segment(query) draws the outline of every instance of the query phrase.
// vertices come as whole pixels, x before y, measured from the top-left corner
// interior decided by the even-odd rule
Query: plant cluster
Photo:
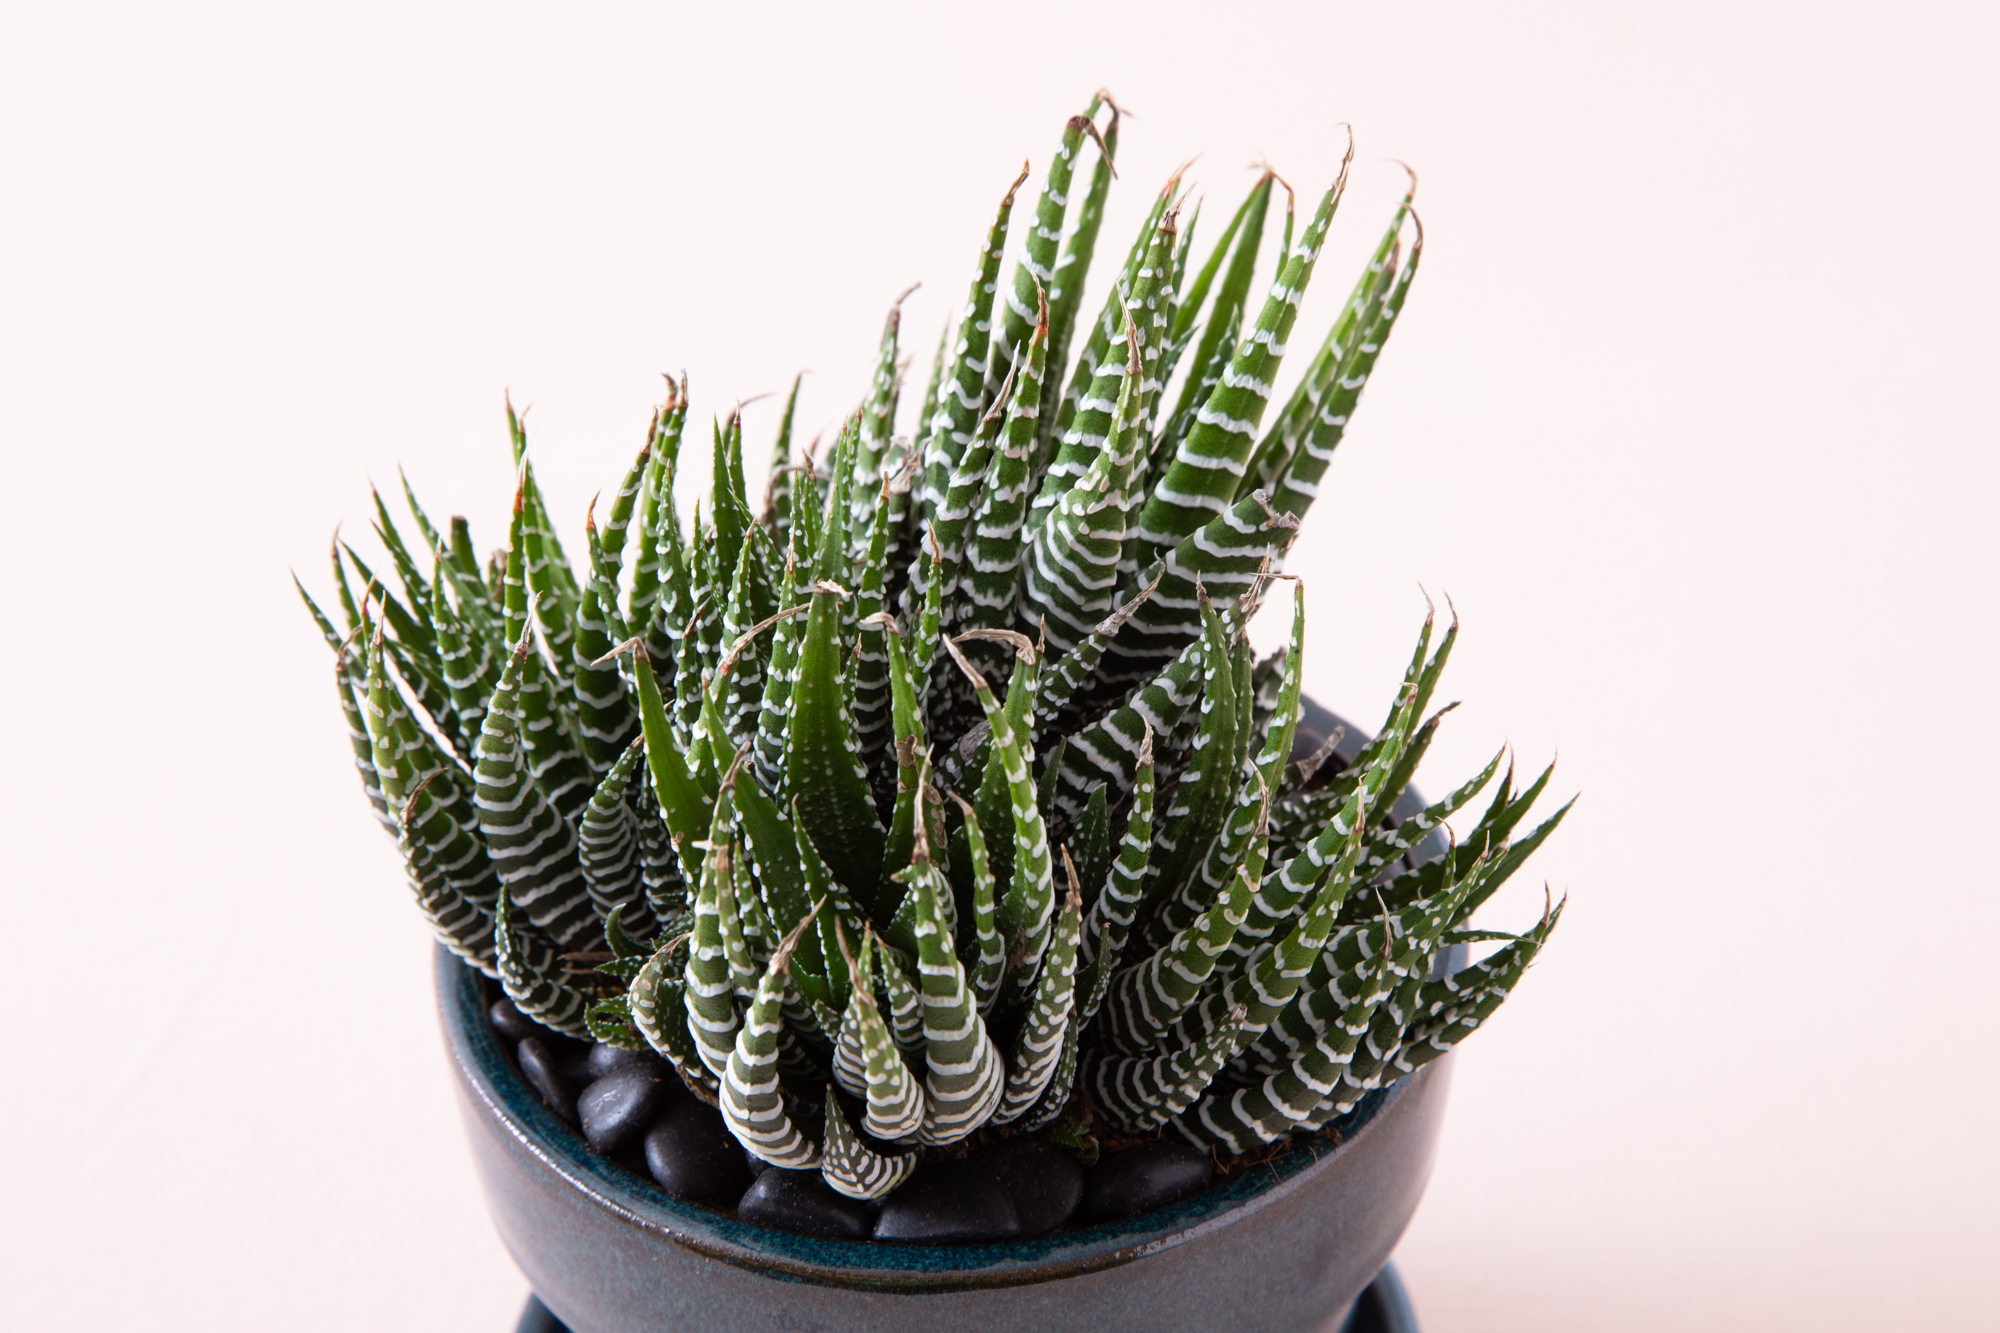
[[[1347,163],[1296,236],[1289,186],[1272,286],[1254,311],[1250,291],[1279,179],[1265,171],[1198,267],[1180,173],[1161,190],[1094,320],[1078,321],[1116,153],[1118,108],[1102,95],[1065,126],[1008,283],[999,280],[1020,177],[985,235],[956,332],[939,346],[914,441],[898,436],[899,313],[889,312],[872,390],[825,449],[794,450],[792,385],[760,513],[746,488],[740,412],[713,426],[711,495],[685,528],[673,497],[689,404],[685,378],[670,393],[578,562],[559,543],[511,404],[507,417],[519,479],[506,549],[481,564],[462,518],[438,528],[408,494],[418,542],[405,539],[378,494],[376,525],[401,595],[338,542],[333,567],[345,633],[306,599],[328,642],[363,784],[439,940],[551,1029],[664,1054],[753,1154],[780,1167],[816,1168],[845,1195],[880,1198],[910,1176],[923,1152],[993,1125],[1073,1134],[1084,1118],[1127,1135],[1169,1130],[1233,1153],[1318,1127],[1461,1041],[1499,1006],[1556,925],[1556,908],[1520,936],[1468,930],[1465,922],[1562,818],[1514,837],[1549,774],[1517,791],[1501,759],[1412,818],[1390,818],[1445,710],[1425,718],[1457,625],[1435,639],[1429,619],[1381,731],[1328,779],[1330,743],[1295,761],[1304,641],[1303,589],[1278,571],[1419,268],[1422,232],[1407,195],[1291,397],[1269,415],[1270,390],[1347,177]],[[1289,646],[1253,661],[1245,626],[1273,587],[1293,600]],[[1477,938],[1501,947],[1455,974],[1435,966],[1444,949]],[[1446,845],[1442,822],[1493,786],[1471,833]]]

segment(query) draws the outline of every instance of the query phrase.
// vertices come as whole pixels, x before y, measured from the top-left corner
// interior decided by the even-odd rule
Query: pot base
[[[1407,1294],[1394,1265],[1386,1265],[1338,1324],[1339,1333],[1419,1333],[1419,1328]],[[535,1296],[531,1293],[516,1326],[515,1333],[570,1333],[569,1329]]]

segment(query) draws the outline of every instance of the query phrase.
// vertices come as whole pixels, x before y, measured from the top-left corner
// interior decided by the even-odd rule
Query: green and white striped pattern
[[[1034,482],[1034,466],[1050,335],[1046,298],[1038,294],[1038,316],[1024,354],[1014,363],[1012,392],[1006,398],[1006,414],[975,513],[963,543],[963,555],[953,587],[956,594],[954,628],[1006,628],[1013,623],[1020,590],[1022,563],[1021,535]]]
[[[876,942],[876,980],[887,1006],[892,1034],[898,1048],[907,1054],[922,1054],[926,1046],[924,995],[918,983],[910,978],[908,965],[878,938]]]
[[[495,917],[494,942],[495,967],[507,996],[524,1014],[555,1031],[579,1038],[590,1036],[584,1016],[588,998],[570,984],[555,950],[541,934],[514,921],[509,901],[502,899]]]
[[[1006,1069],[975,1004],[962,967],[951,948],[937,900],[937,878],[920,841],[918,858],[910,867],[911,888],[917,899],[918,970],[921,977],[925,1048],[925,1113],[921,1136],[925,1144],[952,1144],[968,1136],[992,1117],[1003,1094]]]
[[[1238,1152],[1307,1126],[1326,1103],[1344,1100],[1350,1108],[1368,1088],[1370,1071],[1356,1064],[1381,1063],[1379,1025],[1397,1018],[1396,991],[1422,981],[1452,905],[1470,885],[1468,881],[1399,914],[1341,932],[1324,956],[1334,965],[1332,984],[1303,991],[1270,1031],[1283,1039],[1290,1058],[1258,1085],[1204,1098],[1174,1123],[1183,1136]],[[1475,864],[1473,876],[1485,868]]]
[[[643,754],[637,743],[628,747],[596,790],[579,825],[579,857],[587,892],[600,917],[608,919],[613,912],[623,910],[627,927],[646,937],[652,933],[653,924],[641,881],[638,817],[627,798],[631,777]]]
[[[684,523],[674,494],[691,392],[673,378],[615,488],[586,505],[543,493],[520,414],[506,406],[514,495],[504,549],[483,564],[464,518],[433,520],[404,478],[405,530],[380,494],[367,501],[377,552],[334,540],[332,618],[304,599],[335,660],[336,693],[368,807],[397,841],[419,909],[443,943],[554,1030],[662,1053],[754,1153],[864,1200],[887,1196],[933,1155],[991,1126],[1075,1144],[1091,1122],[1127,1136],[1165,1132],[1234,1152],[1327,1124],[1367,1094],[1448,1051],[1488,1020],[1544,945],[1560,910],[1519,936],[1473,929],[1468,920],[1554,830],[1570,807],[1530,820],[1549,773],[1519,789],[1500,759],[1418,812],[1407,793],[1450,708],[1432,702],[1456,633],[1426,624],[1380,730],[1339,773],[1292,755],[1304,670],[1304,590],[1297,582],[1287,647],[1253,662],[1247,628],[1270,591],[1413,287],[1424,235],[1407,194],[1283,404],[1268,401],[1346,180],[1346,164],[1309,219],[1271,216],[1280,178],[1263,166],[1212,241],[1174,173],[1119,248],[1087,326],[1081,304],[1114,181],[1121,111],[1105,92],[1066,122],[1003,286],[1016,179],[984,234],[966,299],[944,333],[911,439],[896,432],[910,330],[897,297],[871,350],[872,378],[824,406],[795,378],[754,450],[772,462],[762,504],[751,504],[742,401],[711,414],[711,489]],[[1491,957],[1446,978],[1441,951],[1475,939],[1499,941]],[[1252,287],[1271,224],[1282,236],[1268,295],[1253,309]],[[797,449],[802,410],[841,423]],[[577,565],[557,537],[567,517],[584,520]]]
[[[1179,171],[1164,186],[1092,337],[1079,362],[1063,403],[1063,438],[1030,509],[1029,527],[1042,525],[1064,494],[1087,474],[1112,433],[1124,382],[1130,377],[1140,382],[1132,415],[1143,424],[1150,409],[1142,371],[1128,370],[1135,350],[1142,351],[1141,367],[1156,362],[1163,333],[1163,311],[1178,223],[1172,202],[1179,188]]]
[[[969,662],[955,641],[946,640],[945,646],[974,687],[987,719],[992,750],[1000,762],[1008,790],[1013,836],[1012,883],[997,908],[998,923],[1007,951],[1007,982],[1003,982],[1002,1001],[1026,996],[1032,986],[1046,948],[1055,899],[1046,827],[1031,774],[1025,736],[1018,731],[1008,709],[997,702],[985,677]],[[1033,671],[1034,650],[1023,645],[1019,650],[1021,665]]]
[[[1244,1018],[1245,1009],[1239,1004],[1197,1044],[1153,1056],[1095,1055],[1087,1075],[1098,1105],[1124,1133],[1145,1134],[1183,1111],[1209,1087],[1228,1056]]]
[[[928,424],[923,459],[924,473],[922,511],[933,516],[942,504],[952,471],[972,440],[976,425],[985,408],[986,364],[991,343],[991,309],[1016,192],[1029,173],[1026,166],[1005,193],[982,248],[965,305],[960,315],[951,364],[940,385],[936,411]]]
[[[1425,984],[1420,991],[1414,1019],[1405,1030],[1392,1064],[1398,1075],[1410,1073],[1454,1048],[1496,1011],[1534,959],[1559,920],[1564,904],[1556,903],[1535,927],[1478,964]]]
[[[1143,899],[1152,842],[1154,790],[1153,740],[1149,730],[1142,739],[1133,789],[1133,800],[1117,856],[1083,930],[1080,953],[1087,969],[1077,1007],[1077,1016],[1087,1022],[1098,1010]]]
[[[781,1007],[791,952],[808,923],[803,923],[778,946],[757,986],[721,1081],[720,1107],[726,1124],[748,1151],[774,1166],[793,1169],[812,1167],[820,1159],[820,1147],[796,1126],[788,1113],[778,1074],[779,1034],[782,1028]]]
[[[710,1073],[720,1078],[735,1048],[735,1038],[741,1019],[737,999],[739,969],[733,965],[724,929],[722,901],[726,892],[733,898],[732,876],[727,848],[712,846],[705,857],[693,913],[692,936],[684,969],[684,997],[688,1029],[696,1044],[697,1054]]]
[[[601,933],[600,922],[591,907],[580,863],[577,832],[547,797],[531,772],[522,738],[521,684],[536,657],[527,628],[502,675],[501,683],[489,705],[478,744],[476,807],[479,827],[495,869],[509,899],[556,942],[568,948],[589,947]]]
[[[914,1142],[923,1122],[925,1104],[921,1088],[903,1060],[876,1003],[872,985],[853,986],[846,1014],[841,1018],[833,1062],[834,1078],[847,1093],[866,1100],[865,1129],[876,1138],[893,1142]],[[851,974],[867,978],[874,968],[875,943],[871,930],[864,935],[859,956],[847,958]],[[843,934],[841,951],[846,952]]]
[[[1036,527],[1025,571],[1023,620],[1046,628],[1050,643],[1065,651],[1090,634],[1111,609],[1125,544],[1127,514],[1133,507],[1133,478],[1147,437],[1144,418],[1144,372],[1139,330],[1128,316],[1124,338],[1126,358],[1116,382],[1117,402],[1109,417],[1109,442],[1095,448],[1091,463],[1076,484],[1061,494],[1051,514]],[[1074,439],[1096,424],[1095,387],[1071,434]]]
[[[849,1124],[838,1099],[829,1090],[824,1100],[825,1124],[824,1152],[820,1160],[821,1173],[828,1185],[838,1192],[852,1198],[870,1200],[884,1197],[914,1174],[923,1154],[915,1151],[891,1155],[877,1154],[865,1145]]]
[[[1149,555],[1161,555],[1230,505],[1250,454],[1257,426],[1267,405],[1275,376],[1286,351],[1298,308],[1346,184],[1347,164],[1343,162],[1341,174],[1327,191],[1299,243],[1289,252],[1251,333],[1241,343],[1209,401],[1200,411],[1138,521],[1139,536]]]
[[[1156,1044],[1183,1012],[1194,1003],[1244,919],[1255,887],[1255,874],[1245,867],[1222,898],[1142,962],[1114,976],[1099,1019],[1105,1040],[1112,1049],[1127,1054],[1140,1052]]]
[[[996,886],[983,830],[970,804],[953,792],[953,797],[965,816],[961,826],[973,883],[970,937],[961,948],[970,965],[969,982],[981,1013],[989,1012],[999,997],[1000,985],[1006,971],[1006,948],[997,923]]]
[[[678,941],[667,941],[646,961],[634,978],[628,991],[632,1022],[651,1047],[672,1061],[686,1085],[711,1106],[719,1101],[720,1083],[702,1060],[686,1019],[685,978],[678,975],[673,955]]]
[[[1100,111],[1109,113],[1100,131],[1094,135],[1099,151],[1074,224],[1047,287],[1051,314],[1050,361],[1059,370],[1066,365],[1085,285],[1104,218],[1109,188],[1116,175],[1115,163],[1119,136],[1120,109],[1107,90],[1099,89],[1084,113],[1095,125]],[[1038,438],[1038,464],[1046,461],[1061,423],[1060,392],[1046,395]],[[1064,382],[1059,376],[1055,383],[1059,390]]]
[[[1045,182],[1010,285],[1004,292],[1000,329],[993,339],[988,379],[990,385],[1010,366],[1033,331],[1047,324],[1045,293],[1053,283],[1077,157],[1086,135],[1098,136],[1090,113],[1070,117],[1047,167]]]
[[[1069,866],[1069,893],[1042,961],[1036,990],[1016,1040],[1001,1101],[992,1118],[992,1124],[1009,1124],[1036,1105],[1048,1090],[1059,1060],[1073,1010],[1081,919],[1081,895],[1073,864]]]

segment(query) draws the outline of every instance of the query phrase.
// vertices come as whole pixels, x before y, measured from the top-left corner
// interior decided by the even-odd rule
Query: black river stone
[[[577,1111],[574,1095],[560,1067],[558,1059],[542,1036],[531,1036],[519,1042],[516,1049],[517,1062],[524,1079],[559,1117],[573,1124],[577,1121]]]
[[[575,1082],[586,1082],[596,1075],[585,1076],[584,1065],[594,1048],[593,1044],[547,1027],[525,1014],[509,1000],[503,997],[492,1004],[488,1011],[489,1021],[495,1030],[510,1041],[520,1041],[531,1037],[542,1041],[545,1051],[565,1078]]]
[[[876,1240],[942,1243],[1008,1239],[1020,1235],[1023,1229],[1016,1206],[994,1173],[975,1161],[941,1161],[924,1168],[886,1199],[873,1233]]]
[[[1076,1211],[1083,1194],[1084,1170],[1073,1157],[1037,1139],[1015,1136],[972,1158],[971,1167],[993,1178],[1012,1200],[1019,1218],[1021,1237],[1039,1236],[1062,1227]]]
[[[516,1042],[531,1036],[538,1036],[548,1031],[523,1014],[509,999],[501,998],[491,1005],[488,1012],[491,1026],[504,1037]]]
[[[1186,1144],[1164,1140],[1140,1146],[1118,1155],[1104,1157],[1086,1175],[1077,1221],[1081,1224],[1119,1219],[1164,1205],[1205,1185],[1214,1171],[1209,1154]]]
[[[644,1137],[644,1154],[647,1167],[654,1180],[669,1193],[692,1200],[726,1205],[740,1196],[753,1180],[738,1141],[728,1132],[719,1111],[689,1096],[674,1099]]]
[[[866,1203],[843,1196],[830,1188],[817,1170],[791,1170],[772,1168],[762,1173],[743,1195],[737,1207],[741,1220],[808,1235],[831,1239],[860,1240],[868,1238],[874,1210]]]
[[[639,1066],[654,1070],[664,1077],[670,1067],[664,1059],[651,1050],[635,1050],[599,1043],[591,1046],[581,1064],[581,1082],[592,1082],[626,1066]]]
[[[576,1110],[585,1139],[596,1152],[609,1156],[637,1142],[667,1103],[671,1087],[660,1071],[641,1065],[627,1065],[591,1082],[577,1097]]]

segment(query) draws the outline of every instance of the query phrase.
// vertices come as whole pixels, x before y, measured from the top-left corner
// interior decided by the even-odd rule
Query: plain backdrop
[[[566,532],[631,459],[667,371],[691,375],[696,425],[806,368],[806,429],[834,423],[863,392],[884,310],[902,288],[919,380],[1001,192],[1101,84],[1130,107],[1105,248],[1120,252],[1159,182],[1189,157],[1211,238],[1264,158],[1313,201],[1356,126],[1355,178],[1301,320],[1315,343],[1413,163],[1429,240],[1421,278],[1290,566],[1307,580],[1309,690],[1370,724],[1383,714],[1430,592],[1452,596],[1465,626],[1443,693],[1459,700],[1422,779],[1441,791],[1506,743],[1582,803],[1485,920],[1519,929],[1551,888],[1571,904],[1545,959],[1462,1056],[1433,1185],[1398,1255],[1427,1330],[2000,1327],[1993,828],[1996,501],[1995,22],[1983,5],[851,6],[13,5],[0,20],[0,946],[6,1094],[0,1101],[0,1234],[10,1325],[73,1329],[506,1329],[526,1289],[483,1217],[435,1032],[425,931],[355,785],[323,645],[295,601],[288,569],[323,595],[331,531],[367,538],[368,486],[406,472],[427,504],[499,543],[511,481],[501,395],[527,405],[537,467]],[[754,459],[776,424],[769,400],[746,409]]]

